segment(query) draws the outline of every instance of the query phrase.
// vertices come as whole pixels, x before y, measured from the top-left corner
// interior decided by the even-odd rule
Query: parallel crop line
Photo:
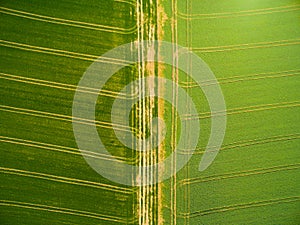
[[[39,142],[28,140],[4,136],[0,136],[0,142],[8,143],[26,146],[53,151],[61,152],[80,156],[83,155],[88,157],[95,158],[104,159],[109,161],[128,160],[126,157],[115,156],[111,157],[110,155],[94,152],[90,152],[90,151],[73,148],[69,147],[56,145],[47,143]]]
[[[200,85],[205,86],[210,86],[218,84],[228,84],[237,83],[245,81],[251,81],[256,80],[269,79],[287,77],[297,76],[300,74],[300,70],[299,72],[296,72],[288,74],[280,74],[261,76],[264,73],[259,74],[255,74],[246,76],[238,76],[228,77],[225,79],[217,79],[219,80],[218,82],[211,80],[213,81],[205,81]],[[197,83],[190,81],[192,82],[180,82],[182,83],[181,87],[186,88],[195,88],[200,87]]]
[[[227,179],[244,177],[254,175],[259,175],[284,171],[295,170],[300,168],[300,163],[296,163],[298,164],[281,165],[267,168],[259,168],[251,170],[248,170],[237,172],[228,173],[210,176],[205,177],[201,177],[185,179],[181,181],[181,185],[185,185],[201,183],[213,181],[217,181]]]
[[[263,144],[273,143],[275,142],[286,141],[295,140],[300,138],[300,134],[290,134],[288,135],[283,135],[270,137],[262,139],[253,139],[235,142],[230,143],[221,147],[220,150],[228,150],[240,147],[245,147]],[[196,149],[202,151],[196,151],[192,154],[198,155],[196,154],[202,154],[205,152],[205,148],[201,147]],[[178,150],[180,154],[190,154],[191,149],[185,149],[183,150]],[[208,151],[214,151],[214,148],[216,148],[216,146],[212,146]]]
[[[136,7],[136,3],[132,1],[127,0],[129,1],[125,0],[114,0],[115,2],[119,2],[128,4],[133,6]]]
[[[214,50],[230,48],[247,47],[253,45],[264,45],[271,44],[282,43],[294,41],[299,41],[300,39],[300,38],[296,38],[298,39],[288,39],[273,41],[268,41],[252,43],[237,44],[233,45],[214,46],[209,47],[205,47],[193,48],[193,50]]]
[[[247,113],[252,112],[263,111],[267,111],[275,109],[288,108],[299,107],[300,105],[300,103],[292,104],[292,101],[290,104],[284,105],[273,106],[269,107],[261,108],[254,108],[245,110],[235,111],[230,111],[225,114],[227,115],[231,115]],[[211,116],[205,117],[207,116],[201,118],[207,118]],[[212,115],[215,116],[219,116],[217,115]]]
[[[29,115],[54,119],[62,120],[70,122],[71,116],[56,114],[45,112],[20,108],[13,107],[7,106],[2,106],[4,105],[0,106],[0,110]],[[275,107],[267,108],[263,108],[258,108],[250,110],[243,110],[237,109],[239,113],[252,111],[265,110],[273,109]],[[97,122],[96,126],[107,128],[111,128],[108,126],[106,126],[98,123],[110,124],[111,123],[101,122]],[[85,124],[92,125],[91,121],[90,120],[86,120],[91,123],[86,123],[81,121],[78,123],[82,123]],[[287,106],[281,106],[284,107],[292,107],[289,105]],[[239,144],[235,147],[237,147],[241,146],[241,144]],[[195,154],[200,154],[203,152],[198,152]],[[264,105],[264,106],[273,105],[271,104],[266,104],[268,105]],[[230,112],[235,114],[238,112]],[[230,146],[230,148],[234,148],[234,146]],[[229,114],[231,113],[227,113],[227,115]],[[296,105],[299,106],[299,104]],[[14,110],[9,110],[12,109]],[[87,119],[82,119],[85,120]]]
[[[134,63],[129,61],[119,59],[111,58],[100,56],[92,55],[81,53],[73,52],[57,49],[47,48],[43,47],[24,44],[10,41],[2,40],[0,40],[0,46],[4,46],[6,47],[20,49],[22,50],[35,52],[53,55],[66,57],[95,62],[101,62],[113,64],[118,65],[126,66],[132,63]]]
[[[0,7],[0,13],[6,14],[10,15],[24,18],[43,22],[51,23],[55,24],[64,25],[81,28],[93,30],[110,32],[114,33],[125,34],[130,34],[135,32],[136,31],[136,27],[128,28],[123,28],[104,25],[90,23],[79,21],[65,19],[36,14],[18,10],[13,9],[4,7]]]
[[[199,216],[203,216],[216,213],[220,213],[225,212],[237,210],[250,208],[255,207],[260,207],[277,204],[287,203],[296,202],[300,200],[300,197],[298,196],[294,196],[292,197],[282,198],[265,200],[263,201],[258,201],[246,203],[231,205],[221,207],[211,208],[210,209],[193,212],[187,213],[181,213],[182,218],[183,217],[187,217],[191,218]]]
[[[269,42],[264,42],[250,43],[234,45],[223,46],[203,47],[204,48],[200,47],[191,48],[192,51],[206,53],[221,52],[230,51],[243,50],[252,49],[267,48],[285,46],[296,45],[300,44],[300,39],[291,39],[289,40],[281,40]]]
[[[47,180],[61,183],[65,183],[80,186],[88,187],[107,190],[110,191],[123,193],[130,194],[134,191],[128,188],[124,188],[107,184],[103,183],[99,183],[90,181],[77,179],[75,178],[71,178],[42,173],[23,170],[13,168],[1,167],[0,168],[0,173],[17,175],[18,176],[30,177],[33,178]]]
[[[44,211],[72,215],[97,219],[100,220],[110,221],[112,222],[127,223],[127,220],[124,220],[124,218],[111,216],[85,211],[71,209],[58,207],[50,206],[46,205],[29,203],[25,202],[14,201],[6,200],[0,200],[0,205],[4,206],[15,207]]]
[[[4,79],[19,82],[30,84],[43,86],[60,89],[71,91],[76,91],[84,93],[92,94],[109,97],[113,97],[122,99],[126,99],[135,98],[137,95],[137,93],[132,93],[131,95],[127,95],[123,93],[119,93],[114,91],[106,90],[101,90],[101,92],[100,93],[98,89],[89,87],[81,87],[83,86],[78,87],[75,85],[69,84],[50,81],[26,77],[9,74],[0,72],[0,79]]]
[[[218,78],[218,81],[222,82],[225,81],[235,79],[240,79],[250,77],[250,78],[253,77],[259,76],[274,75],[289,74],[296,74],[300,73],[300,69],[297,69],[293,70],[278,71],[270,72],[265,72],[253,74],[242,75],[225,77]],[[191,81],[180,81],[180,83],[185,84],[196,84],[195,82]],[[208,83],[215,83],[215,80],[209,79],[211,80],[207,80],[201,82],[205,84]]]
[[[0,110],[15,113],[33,116],[38,117],[54,119],[63,121],[72,122],[73,119],[76,119],[75,123],[90,125],[94,125],[98,127],[111,129],[110,125],[117,126],[119,127],[114,127],[115,130],[119,130],[127,132],[131,131],[124,128],[134,129],[133,128],[124,126],[124,125],[119,124],[115,124],[102,121],[95,121],[83,118],[78,118],[66,115],[59,114],[46,112],[42,111],[13,107],[4,105],[0,105]]]
[[[183,115],[183,119],[185,120],[198,119],[204,119],[213,117],[218,116],[230,115],[246,113],[251,112],[261,111],[265,111],[274,109],[287,108],[297,107],[300,106],[300,101],[296,101],[292,102],[284,102],[271,104],[257,105],[245,107],[229,109],[225,111],[217,111],[212,114],[211,116],[211,112],[201,113],[199,115],[193,114],[187,114]]]
[[[179,12],[178,14],[180,18],[188,20],[197,19],[208,19],[227,18],[231,18],[247,16],[258,15],[264,15],[274,13],[287,12],[299,10],[299,4],[295,4],[293,5],[281,6],[277,7],[261,9],[251,10],[246,10],[234,12],[211,13],[209,14],[187,14]]]

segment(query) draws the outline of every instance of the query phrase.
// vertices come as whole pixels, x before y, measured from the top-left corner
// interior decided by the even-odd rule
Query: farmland
[[[297,90],[299,85],[299,2],[295,1],[174,1],[165,7],[168,14],[175,22],[173,26],[165,25],[165,39],[190,48],[208,64],[217,78],[222,89],[227,107],[227,128],[224,141],[219,153],[212,165],[202,173],[197,170],[210,133],[209,110],[202,92],[196,89],[197,85],[179,72],[177,77],[200,107],[201,135],[198,147],[188,165],[165,185],[165,193],[169,193],[162,202],[169,203],[164,212],[164,217],[173,224],[295,224],[299,223],[299,183],[299,109],[299,94]]]
[[[300,30],[299,15],[300,5],[298,0],[220,0],[176,0],[145,1],[113,0],[42,1],[38,0],[19,0],[15,1],[0,1],[1,18],[0,123],[1,165],[0,163],[0,224],[165,224],[177,225],[220,224],[299,224],[300,197],[299,174],[300,120],[299,116]],[[178,83],[195,102],[199,115],[188,115],[187,119],[200,118],[201,135],[195,152],[188,164],[170,179],[149,186],[133,187],[116,183],[101,176],[88,165],[74,138],[72,122],[72,108],[74,96],[78,83],[88,67],[104,53],[120,45],[134,41],[159,39],[188,48],[204,60],[214,73],[222,90],[226,104],[227,122],[226,134],[220,151],[213,163],[205,171],[199,172],[198,167],[209,139],[211,120],[208,101],[193,79],[182,71],[163,65],[142,63],[123,68],[111,77],[98,97],[95,114],[97,130],[102,140],[113,156],[131,165],[147,166],[161,160],[173,151],[180,137],[179,116],[176,112],[176,104],[186,104],[177,100],[178,89],[172,89],[174,100],[173,105],[155,100],[139,101],[130,118],[133,136],[145,135],[150,117],[160,115],[164,118],[167,128],[166,137],[162,145],[149,155],[144,155],[122,145],[112,129],[110,113],[113,102],[120,90],[133,80],[149,76],[163,77]],[[178,154],[184,156],[192,149],[178,149]],[[111,168],[121,178],[122,173]],[[172,165],[176,168],[176,156]],[[132,92],[127,98],[136,95]],[[193,64],[188,64],[191,71]],[[209,80],[204,85],[211,85]]]

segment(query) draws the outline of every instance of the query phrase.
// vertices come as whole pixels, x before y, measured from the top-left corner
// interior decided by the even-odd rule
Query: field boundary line
[[[78,21],[54,17],[42,15],[14,9],[4,7],[0,7],[0,13],[19,17],[38,21],[50,23],[75,27],[93,30],[111,32],[111,33],[126,34],[130,34],[135,32],[136,31],[136,27],[135,26],[130,28],[123,28],[105,25],[89,23],[87,22]]]
[[[94,152],[92,152],[85,150],[70,147],[62,146],[46,143],[23,139],[4,136],[0,136],[0,142],[14,144],[43,149],[71,154],[76,155],[82,156],[82,155],[93,158],[97,158],[104,159],[109,161],[113,161],[124,160],[124,161],[133,163],[136,162],[136,159],[128,160],[128,158],[119,156],[115,156],[111,157],[110,155]]]
[[[297,164],[292,164],[275,166],[266,168],[259,168],[250,170],[246,170],[237,172],[227,173],[203,177],[199,177],[181,180],[180,185],[187,185],[203,183],[228,179],[235,178],[245,177],[253,175],[259,175],[272,173],[284,171],[295,170],[300,168],[300,163],[295,163]]]
[[[181,213],[179,214],[183,217],[187,217],[191,218],[201,216],[210,215],[208,214],[222,213],[224,212],[237,210],[250,208],[257,207],[261,207],[270,205],[287,203],[296,202],[300,200],[300,196],[293,196],[291,197],[281,198],[265,200],[261,201],[256,201],[247,203],[243,203],[225,206],[213,208],[208,209],[194,212],[185,213]]]
[[[178,60],[179,56],[176,54],[178,50],[178,37],[177,14],[177,0],[172,0],[171,9],[172,7],[172,12],[170,16],[171,22],[171,41],[176,44],[173,45],[172,52],[173,56],[172,57],[172,61],[173,65],[177,65],[171,70],[172,86],[172,100],[171,105],[172,103],[171,116],[171,128],[170,145],[172,150],[176,146],[177,132],[177,125],[175,121],[177,120],[177,115],[175,109],[178,105],[178,87],[175,85],[178,84]],[[170,179],[170,225],[176,225],[177,223],[177,175],[175,171],[177,163],[177,158],[175,153],[171,160],[170,168],[173,175]],[[189,107],[186,105],[187,109]]]
[[[135,191],[128,188],[125,188],[112,185],[85,180],[81,180],[76,178],[72,178],[42,173],[30,171],[11,168],[4,167],[0,167],[0,173],[9,174],[33,178],[47,180],[62,183],[70,184],[80,186],[95,188],[100,189],[127,194],[131,194]]]
[[[36,85],[43,86],[60,89],[71,91],[76,91],[84,93],[93,94],[102,96],[118,98],[123,99],[132,99],[136,98],[137,94],[137,92],[130,95],[126,95],[126,94],[108,90],[101,90],[101,92],[100,92],[95,88],[88,87],[84,87],[82,86],[78,87],[78,91],[76,85],[69,84],[57,82],[44,80],[40,79],[32,78],[10,74],[0,72],[0,79],[4,79],[19,82]]]
[[[191,51],[203,53],[207,53],[222,52],[231,51],[244,50],[253,49],[268,48],[285,46],[296,45],[300,44],[300,39],[298,38],[299,39],[282,40],[263,42],[249,43],[233,45],[221,46],[202,47],[198,47],[190,48]]]
[[[114,127],[114,129],[123,131],[128,132],[126,131],[130,132],[131,131],[123,128],[135,129],[133,128],[124,126],[124,125],[119,124],[115,124],[102,121],[95,121],[83,118],[77,118],[72,116],[54,113],[51,113],[43,111],[20,108],[4,105],[0,105],[0,111],[4,111],[21,114],[33,116],[38,117],[54,119],[68,122],[72,122],[72,119],[76,119],[75,123],[83,124],[88,125],[95,126],[103,128],[112,129],[111,125],[117,126],[119,127]]]
[[[29,51],[47,54],[59,56],[63,56],[65,57],[78,59],[95,62],[100,62],[113,64],[118,65],[127,66],[128,64],[135,63],[133,62],[127,61],[119,59],[110,58],[106,57],[87,54],[82,53],[72,52],[64,50],[49,48],[44,47],[36,46],[20,43],[9,41],[4,40],[0,40],[0,46],[2,46],[19,49]]]
[[[178,12],[178,17],[182,19],[189,20],[211,19],[226,18],[231,18],[248,16],[259,15],[263,15],[275,13],[285,12],[296,11],[300,9],[299,7],[300,5],[298,4],[294,4],[292,5],[280,6],[276,7],[260,9],[246,10],[239,11],[233,12],[223,12],[217,13],[197,14],[188,14],[180,12]]]
[[[0,200],[0,205],[5,206],[16,207],[29,209],[45,211],[71,215],[92,218],[100,220],[104,220],[107,221],[124,223],[124,224],[128,222],[126,219],[119,217],[110,216],[96,213],[92,212],[78,210],[66,208],[57,207],[46,205],[29,203],[25,202],[16,201],[4,200]]]

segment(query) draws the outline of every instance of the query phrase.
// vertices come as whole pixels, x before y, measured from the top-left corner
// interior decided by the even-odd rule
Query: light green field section
[[[197,170],[210,134],[210,116],[207,101],[195,83],[180,72],[175,74],[196,103],[200,113],[201,135],[198,146],[189,164],[173,178],[164,184],[164,218],[172,224],[296,224],[300,222],[299,213],[299,166],[299,137],[299,86],[300,50],[299,1],[241,1],[237,0],[223,1],[207,1],[188,0],[184,1],[163,1],[168,18],[165,27],[165,40],[172,41],[189,48],[204,60],[213,71],[222,89],[227,107],[227,129],[223,145],[213,164],[202,173]],[[180,154],[186,154],[189,150],[183,149]],[[169,25],[174,21],[173,27]],[[210,85],[209,81],[204,85]]]

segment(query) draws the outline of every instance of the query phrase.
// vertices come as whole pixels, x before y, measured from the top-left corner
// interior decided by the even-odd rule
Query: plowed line
[[[275,199],[266,200],[262,201],[258,201],[246,203],[239,204],[226,206],[213,208],[208,209],[195,212],[187,213],[181,213],[182,218],[183,217],[187,217],[191,218],[195,217],[208,215],[211,214],[220,213],[237,210],[251,208],[256,207],[260,207],[277,204],[289,203],[296,202],[300,200],[300,197],[296,196],[295,197],[291,197]]]
[[[266,48],[277,47],[285,46],[296,45],[300,44],[300,39],[293,39],[289,40],[281,40],[269,42],[264,42],[250,43],[235,45],[221,46],[205,47],[201,48],[194,47],[196,48],[191,48],[192,51],[206,53],[220,52],[233,51],[241,50],[254,49]]]
[[[22,108],[13,107],[4,105],[0,105],[0,111],[2,110],[3,111],[15,113],[37,117],[47,118],[54,119],[62,121],[79,123],[80,124],[90,125],[99,127],[104,128],[111,129],[113,125],[115,130],[119,130],[127,132],[131,132],[131,130],[129,130],[134,128],[124,126],[124,125],[119,124],[115,124],[102,121],[95,121],[87,119],[82,118],[78,118],[66,115],[59,114],[46,112],[43,111],[33,110]],[[124,129],[124,128],[128,128],[129,129]]]
[[[216,181],[227,179],[245,177],[255,175],[259,175],[272,173],[284,171],[295,170],[300,168],[300,164],[290,164],[288,165],[283,165],[266,168],[261,168],[250,170],[248,170],[237,172],[228,173],[211,176],[186,179],[185,179],[181,181],[181,185],[185,185],[203,183],[205,182]]]
[[[300,102],[299,101],[296,101],[292,102],[286,102],[270,104],[258,105],[251,106],[238,108],[230,109],[226,111],[215,111],[212,116],[210,112],[202,113],[198,114],[200,115],[188,114],[186,114],[182,116],[183,118],[183,120],[200,119],[204,119],[213,117],[217,116],[232,115],[246,113],[260,111],[264,111],[276,109],[285,108],[289,108],[296,107],[300,106]]]
[[[28,19],[33,20],[50,23],[75,27],[92,30],[109,32],[113,33],[124,34],[130,34],[135,32],[136,31],[136,27],[127,28],[123,28],[104,25],[90,23],[79,21],[65,19],[37,14],[27,12],[13,9],[4,7],[0,7],[0,13],[19,17]]]
[[[204,81],[202,84],[202,86],[210,86],[218,84],[226,84],[237,83],[245,81],[252,81],[256,80],[269,79],[287,77],[297,76],[300,74],[300,70],[299,72],[296,72],[288,74],[282,74],[272,75],[262,76],[262,74],[255,74],[244,77],[242,76],[238,76],[228,77],[225,79],[219,79],[219,81],[218,82],[214,81]],[[180,82],[184,85],[181,85],[181,87],[186,88],[198,88],[199,86],[198,84],[194,82],[186,83]]]
[[[267,72],[252,74],[244,75],[240,76],[233,76],[218,78],[218,81],[222,82],[225,81],[235,79],[247,78],[250,77],[250,78],[258,76],[276,75],[287,74],[296,74],[300,73],[300,70],[298,69],[294,69],[296,70],[289,70],[281,71]],[[185,84],[190,84],[188,85],[196,84],[195,82],[191,81],[180,81],[180,83]],[[205,84],[208,83],[213,83],[216,81],[214,80],[206,80],[204,81],[201,82]]]
[[[108,216],[106,215],[94,213],[93,212],[83,211],[66,208],[57,207],[46,205],[36,204],[24,202],[5,200],[0,200],[0,205],[4,206],[15,207],[30,209],[43,211],[52,212],[70,215],[85,217],[101,220],[110,221],[112,222],[127,223],[127,220],[123,218],[119,217]]]
[[[124,60],[111,58],[100,56],[92,55],[81,53],[73,52],[57,49],[47,48],[43,47],[24,44],[10,41],[2,40],[0,40],[0,46],[4,46],[6,47],[20,49],[22,50],[35,52],[53,55],[66,57],[95,62],[101,62],[111,64],[126,66],[129,64],[134,63],[129,61]]]
[[[107,190],[110,191],[124,193],[129,194],[133,193],[133,190],[107,184],[78,179],[65,177],[42,173],[23,170],[17,169],[12,168],[0,167],[0,173],[17,175],[18,176],[30,177],[33,178],[47,180],[61,183],[65,183],[80,186],[88,187]]]
[[[82,156],[82,155],[93,158],[97,158],[106,160],[110,161],[114,161],[121,160],[128,161],[128,158],[124,157],[112,156],[105,154],[87,151],[85,150],[81,150],[74,148],[63,146],[39,142],[28,140],[17,138],[2,136],[0,136],[0,142],[26,146],[31,147],[53,151],[55,151],[65,153]],[[133,163],[136,160],[132,160]]]
[[[275,142],[286,141],[295,140],[300,138],[300,134],[291,134],[289,135],[285,135],[269,137],[264,139],[253,139],[242,141],[237,142],[233,142],[229,144],[225,145],[220,148],[220,150],[228,150],[236,148],[240,148],[245,147],[257,145],[271,143]],[[196,151],[192,154],[202,154],[205,152],[205,148],[201,147],[196,149],[202,151]],[[190,154],[191,149],[185,149],[183,150],[178,150],[180,154]],[[208,153],[210,151],[214,151],[214,148],[217,146],[212,146],[211,149],[212,150],[208,149]]]
[[[293,5],[281,6],[277,7],[261,9],[251,10],[246,10],[234,12],[211,13],[209,14],[187,14],[179,12],[178,14],[180,18],[188,20],[199,19],[210,19],[227,18],[231,18],[247,16],[259,15],[263,15],[275,13],[286,12],[295,11],[299,10],[299,4],[295,4]]]
[[[126,94],[108,90],[101,90],[101,92],[99,92],[99,90],[95,88],[86,87],[82,87],[82,86],[79,88],[75,85],[68,84],[50,81],[32,78],[29,78],[0,72],[0,79],[4,79],[19,82],[36,85],[49,87],[59,89],[71,91],[76,91],[84,93],[93,94],[102,96],[118,98],[123,99],[133,99],[137,96],[137,92],[130,95],[126,95]]]
[[[132,1],[120,0],[114,0],[115,2],[119,2],[128,4],[133,6],[136,7],[136,3]]]

